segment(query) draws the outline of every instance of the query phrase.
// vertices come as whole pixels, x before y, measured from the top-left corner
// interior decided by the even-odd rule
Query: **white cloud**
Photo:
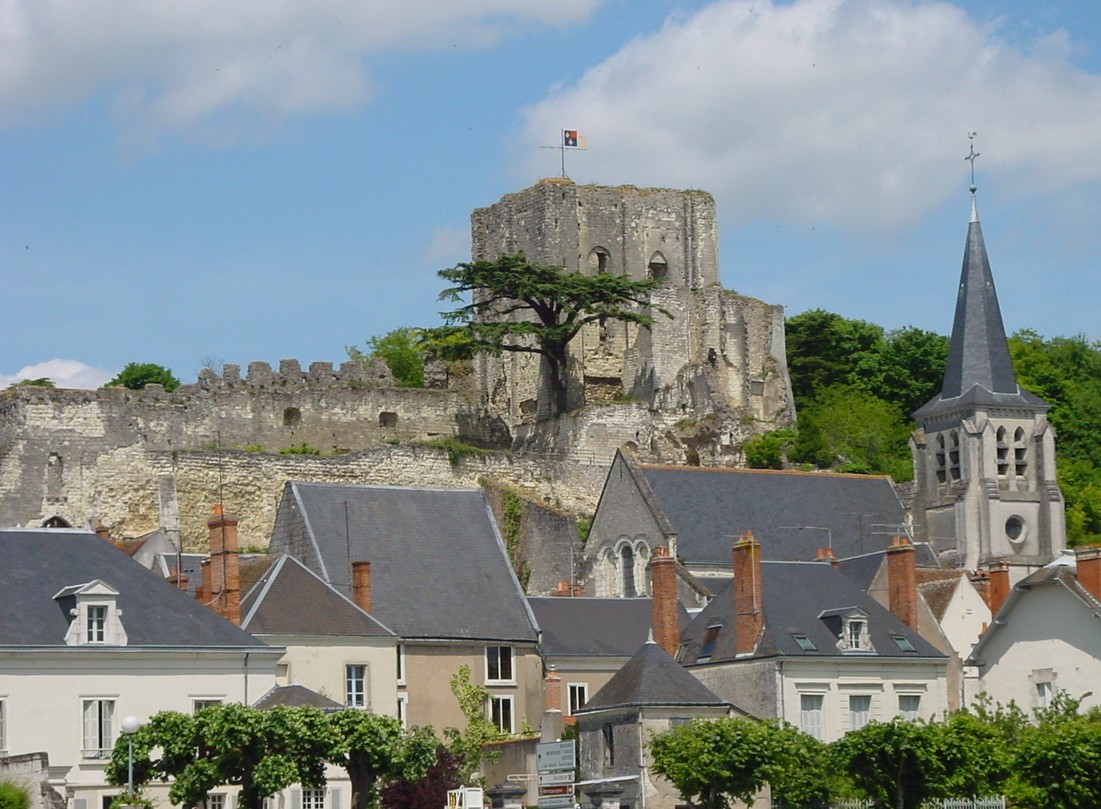
[[[0,374],[0,390],[22,380],[48,378],[59,388],[95,389],[100,387],[115,376],[115,372],[94,368],[76,360],[60,359],[53,360],[24,367],[12,375]]]
[[[523,175],[547,174],[546,156],[534,148],[563,126],[578,128],[587,138],[589,151],[570,156],[570,173],[579,180],[704,188],[716,194],[724,221],[783,220],[800,224],[892,232],[913,221],[966,184],[967,131],[978,131],[979,168],[1044,191],[1101,178],[1101,79],[1072,65],[1073,44],[1065,31],[1050,32],[1031,42],[1008,41],[996,24],[981,24],[950,3],[905,0],[730,0],[716,3],[691,16],[670,19],[658,34],[638,39],[525,113]]]
[[[422,4],[391,0],[297,0],[293,2],[262,2],[258,0],[189,0],[185,2],[151,2],[143,0],[0,0],[0,125],[33,121],[70,104],[103,94],[113,100],[116,109],[151,135],[168,130],[203,136],[209,124],[257,126],[289,116],[343,109],[364,103],[372,95],[367,61],[388,52],[421,48],[484,46],[525,25],[565,25],[585,20],[600,0],[560,0],[554,3],[533,3],[528,0],[452,0],[433,4],[429,13]]]

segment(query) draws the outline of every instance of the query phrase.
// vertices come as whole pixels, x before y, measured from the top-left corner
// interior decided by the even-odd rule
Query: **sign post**
[[[574,771],[576,767],[576,748],[573,740],[565,741],[541,743],[536,746],[536,766],[538,773],[538,792],[537,803],[538,809],[573,809],[575,802]]]

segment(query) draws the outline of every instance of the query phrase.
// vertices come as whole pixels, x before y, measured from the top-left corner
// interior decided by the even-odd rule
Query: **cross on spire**
[[[976,152],[974,146],[974,140],[978,133],[971,130],[968,134],[970,142],[969,154],[964,159],[971,164],[971,184],[970,191],[974,194],[976,190],[975,179],[975,171],[974,167],[975,161],[981,154]]]

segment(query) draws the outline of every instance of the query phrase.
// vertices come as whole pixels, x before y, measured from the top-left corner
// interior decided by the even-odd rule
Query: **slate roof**
[[[350,566],[353,561],[371,562],[373,616],[403,638],[480,640],[510,642],[535,642],[538,629],[505,552],[504,544],[481,489],[445,489],[290,482],[286,485],[275,522],[270,551],[291,554],[345,595],[350,595]]]
[[[887,548],[869,553],[839,560],[839,566],[841,571],[862,589],[866,591],[870,588],[876,575],[881,568],[887,555]],[[939,570],[939,562],[929,543],[914,543],[915,562],[919,570],[926,568],[937,568],[931,572],[938,574],[942,572],[952,576],[952,572]]]
[[[116,603],[121,612],[129,647],[191,647],[269,648],[210,610],[90,531],[70,529],[0,529],[0,616],[0,646],[65,646],[65,637],[71,618],[54,597],[61,590],[99,579],[118,591]],[[75,650],[90,647],[69,647]]]
[[[918,569],[916,573],[917,587],[935,617],[939,621],[943,620],[947,607],[960,584],[962,572],[958,570],[934,570]]]
[[[764,631],[754,657],[786,656],[797,657],[815,657],[944,658],[941,653],[829,563],[767,562],[761,564]],[[682,663],[696,664],[706,641],[715,643],[710,655],[710,663],[732,661],[736,657],[732,582],[694,618],[682,635],[683,648]],[[868,630],[874,653],[844,651],[838,648],[838,636],[822,614],[836,615],[851,609],[860,610],[868,616]],[[794,635],[806,635],[816,650],[803,650],[795,640]],[[914,652],[904,651],[894,640],[895,636],[903,637],[913,646]],[[708,637],[711,627],[719,627],[713,639]]]
[[[912,416],[919,422],[946,411],[975,406],[1023,406],[1031,409],[1048,410],[1048,405],[1043,400],[1018,386],[1010,357],[1003,322],[972,190],[972,214],[968,230],[947,365],[940,393],[916,411]]]
[[[689,567],[707,565],[730,566],[732,541],[744,531],[752,531],[762,543],[763,559],[814,561],[817,551],[831,543],[836,557],[849,557],[889,545],[891,529],[905,523],[905,511],[889,479],[877,476],[720,468],[642,466],[638,467],[666,518],[677,534],[677,554]]]
[[[652,598],[529,597],[529,602],[542,633],[539,650],[545,655],[558,657],[585,656],[631,657],[645,642],[652,628]],[[690,623],[687,611],[678,603],[682,630]]]
[[[720,699],[651,640],[643,645],[621,669],[577,711],[577,715],[618,708],[697,706],[704,707],[728,707],[729,703]]]
[[[305,706],[318,708],[325,711],[343,710],[345,706],[339,703],[300,685],[275,686],[261,697],[253,706],[258,709],[267,709],[278,706],[301,707]]]
[[[331,587],[293,557],[284,555],[277,558],[245,594],[241,602],[242,628],[254,634],[366,636],[393,636],[392,632]]]

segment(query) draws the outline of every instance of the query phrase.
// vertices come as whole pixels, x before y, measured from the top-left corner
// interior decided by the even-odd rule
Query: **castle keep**
[[[479,356],[473,378],[430,374],[426,389],[396,388],[384,364],[281,362],[277,371],[264,362],[203,371],[197,382],[167,393],[160,387],[87,391],[19,387],[0,394],[0,525],[88,525],[101,519],[115,537],[136,536],[161,528],[181,535],[185,545],[202,540],[209,503],[224,502],[240,517],[243,542],[265,542],[285,480],[469,487],[484,479],[526,490],[537,500],[576,511],[593,510],[604,470],[619,446],[631,445],[643,460],[700,465],[739,464],[744,438],[791,423],[794,417],[785,360],[782,308],[723,290],[718,281],[715,209],[711,195],[697,191],[579,186],[561,179],[544,181],[472,214],[472,255],[479,259],[523,251],[531,261],[587,272],[614,272],[665,281],[651,299],[675,317],[657,317],[652,331],[611,321],[590,326],[571,343],[571,413],[540,422],[540,366],[527,355]],[[442,438],[513,451],[513,455],[449,458],[445,450],[422,445]],[[319,455],[278,454],[295,449]]]

